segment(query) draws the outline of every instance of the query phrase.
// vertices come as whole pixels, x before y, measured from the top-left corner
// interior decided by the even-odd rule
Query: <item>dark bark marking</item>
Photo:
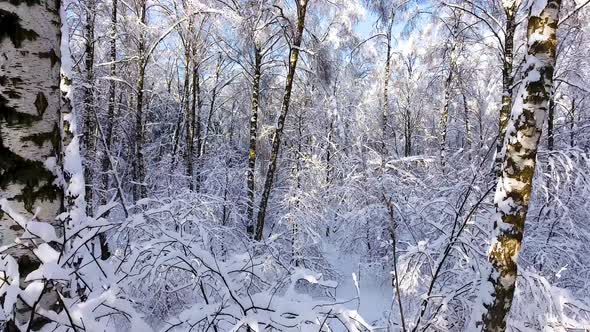
[[[15,48],[21,48],[22,42],[26,40],[30,41],[34,40],[39,36],[36,32],[32,30],[24,29],[20,24],[20,19],[17,14],[1,9],[0,10],[0,42],[2,42],[5,38],[9,38],[12,42]]]
[[[48,106],[48,102],[46,97],[45,96],[42,92],[39,92],[36,97],[34,104],[36,108],[37,112],[39,116],[42,116],[46,110]]]

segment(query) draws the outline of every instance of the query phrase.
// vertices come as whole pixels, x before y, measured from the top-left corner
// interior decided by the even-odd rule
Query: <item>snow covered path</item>
[[[391,310],[393,295],[392,287],[388,282],[384,282],[383,276],[378,276],[370,274],[367,269],[363,269],[363,263],[360,256],[340,251],[336,246],[331,243],[324,243],[323,248],[324,254],[333,268],[335,268],[342,277],[336,289],[336,296],[339,301],[346,300],[351,300],[344,305],[353,310],[357,310],[364,319],[378,330],[383,327],[383,323],[387,321],[388,315]]]

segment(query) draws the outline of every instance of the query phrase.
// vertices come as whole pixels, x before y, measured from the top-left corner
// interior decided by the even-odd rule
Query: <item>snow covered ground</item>
[[[387,319],[392,307],[393,291],[390,283],[384,281],[383,276],[377,276],[369,272],[364,266],[366,262],[362,260],[360,256],[356,254],[341,252],[333,243],[324,243],[323,250],[326,258],[342,277],[336,289],[335,295],[339,301],[346,301],[345,306],[352,310],[356,310],[364,320],[377,329],[384,328],[381,324]]]

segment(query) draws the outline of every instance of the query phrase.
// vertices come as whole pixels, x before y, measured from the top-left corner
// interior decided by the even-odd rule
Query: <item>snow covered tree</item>
[[[58,226],[57,217],[62,211],[63,190],[61,184],[61,126],[60,109],[61,105],[60,78],[60,1],[16,1],[0,3],[0,20],[2,27],[0,35],[2,63],[0,82],[0,198],[1,245],[9,250],[3,250],[3,258],[8,254],[17,259],[19,271],[23,283],[29,273],[37,268],[40,262],[30,250],[13,242],[18,237],[25,242],[41,230]],[[2,318],[9,320],[6,329],[12,331],[18,326],[41,327],[45,321],[43,317],[32,314],[32,307],[39,305],[46,309],[56,304],[46,298],[40,303],[29,303],[26,298],[20,297],[17,302],[3,304],[14,316]],[[25,224],[31,228],[23,229],[21,218],[34,221]],[[9,287],[3,282],[3,287]]]
[[[484,271],[479,301],[473,311],[473,327],[485,331],[504,331],[512,303],[517,279],[518,264],[517,260],[522,244],[526,218],[532,191],[538,147],[551,93],[556,58],[557,32],[561,0],[535,1],[530,9],[527,30],[527,52],[521,85],[508,122],[504,146],[505,152],[495,198],[496,216],[491,247],[488,254],[489,260],[489,271]]]
[[[254,238],[259,241],[262,240],[268,202],[270,195],[276,171],[279,152],[281,144],[281,139],[290,105],[294,78],[300,51],[302,46],[305,24],[305,20],[308,4],[307,0],[296,1],[297,16],[296,14],[296,21],[289,26],[290,32],[288,65],[288,69],[280,114],[277,120],[277,125],[272,138],[272,149],[260,202]]]

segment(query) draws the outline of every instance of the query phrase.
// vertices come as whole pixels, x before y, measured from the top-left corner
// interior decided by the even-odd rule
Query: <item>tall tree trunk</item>
[[[115,123],[116,91],[116,82],[113,78],[117,76],[116,69],[116,61],[117,57],[116,52],[117,24],[117,12],[118,0],[112,0],[111,22],[110,41],[110,60],[109,73],[110,79],[109,83],[107,116],[105,120],[105,145],[103,152],[101,163],[102,181],[102,187],[104,192],[101,203],[106,204],[109,199],[108,195],[109,183],[109,172],[111,171],[110,154],[113,138],[113,130]],[[110,257],[110,253],[105,233],[99,233],[99,240],[101,251],[101,259],[105,260]],[[114,168],[112,171],[117,172]]]
[[[84,176],[86,185],[85,189],[86,211],[88,215],[93,215],[94,199],[93,192],[94,164],[96,157],[96,146],[95,142],[96,138],[96,117],[94,105],[94,30],[96,6],[95,0],[86,0],[86,19],[84,28],[85,44],[85,57],[86,81],[84,87],[84,116],[85,114],[84,139],[85,158],[84,167]]]
[[[386,61],[384,73],[383,99],[382,120],[382,129],[381,127],[382,135],[382,144],[381,146],[382,160],[383,164],[388,155],[387,144],[388,135],[387,134],[388,122],[389,104],[389,87],[391,68],[391,53],[392,49],[391,44],[391,38],[393,23],[393,19],[392,17],[387,36],[388,40],[387,39]]]
[[[259,105],[260,83],[262,55],[260,50],[256,45],[254,48],[255,53],[254,56],[255,57],[253,78],[251,110],[250,125],[249,150],[248,157],[247,185],[248,189],[248,203],[247,212],[248,220],[247,231],[252,236],[254,232],[254,213],[255,191],[255,171],[256,159],[257,133],[258,111]]]
[[[502,150],[505,138],[506,130],[512,106],[512,98],[514,78],[512,73],[513,65],[513,52],[514,38],[516,26],[516,14],[521,0],[515,0],[513,1],[504,1],[504,12],[506,17],[505,28],[505,36],[503,48],[502,92],[502,104],[499,119],[499,135],[497,140],[495,166],[497,176],[501,175],[500,165],[503,159]]]
[[[336,167],[332,165],[332,159],[333,149],[335,149],[336,143],[334,137],[334,123],[336,118],[339,111],[339,104],[337,98],[338,80],[335,80],[333,85],[332,100],[332,110],[328,113],[328,117],[329,123],[327,130],[326,155],[326,177],[325,181],[326,185],[330,185],[333,181],[332,176],[332,171]]]
[[[191,84],[190,75],[192,71],[191,64],[196,61],[195,57],[196,53],[194,49],[191,34],[193,30],[193,20],[191,15],[188,25],[187,34],[184,40],[185,46],[185,109],[186,153],[185,158],[186,168],[185,168],[190,190],[192,191],[195,189],[194,172],[195,144],[194,146],[195,130],[195,85],[194,72],[192,81],[193,85],[192,94],[190,87]],[[192,108],[191,106],[191,93],[193,98]],[[193,58],[191,62],[191,54]]]
[[[467,150],[468,157],[468,161],[472,159],[472,140],[471,127],[469,119],[469,107],[468,105],[466,96],[464,92],[462,93],[463,101],[464,112],[465,134],[465,150]]]
[[[191,71],[190,69],[191,63],[190,59],[191,51],[190,43],[186,37],[185,44],[185,67],[184,90],[184,103],[185,125],[185,143],[186,147],[185,156],[185,169],[190,191],[194,190],[193,171],[194,145],[194,114],[190,104],[191,99],[190,78]],[[189,29],[190,31],[190,24]]]
[[[177,118],[172,140],[173,144],[172,151],[172,158],[171,163],[170,165],[172,169],[175,169],[177,156],[180,144],[180,138],[182,135],[181,130],[182,132],[182,126],[185,115],[184,112],[179,112]],[[185,100],[181,100],[181,104],[183,104]]]
[[[24,233],[14,218],[19,215],[28,220],[50,223],[57,226],[56,218],[63,208],[63,188],[57,184],[56,174],[61,173],[60,160],[60,49],[60,1],[0,1],[0,21],[2,25],[0,36],[0,56],[2,60],[0,85],[0,246],[13,245],[15,239]],[[38,267],[39,263],[32,250],[23,248],[30,241],[25,241],[20,245],[3,251],[17,259],[22,286],[27,275]],[[17,331],[16,325],[28,324],[42,326],[47,320],[41,316],[32,314],[30,307],[33,303],[25,304],[23,298],[19,296],[14,315],[7,324],[6,331]],[[38,305],[44,309],[49,309],[50,301],[43,300]]]
[[[215,111],[215,105],[218,93],[218,89],[222,68],[223,60],[221,54],[219,54],[218,61],[216,67],[215,74],[215,78],[212,89],[211,94],[211,101],[209,106],[209,110],[205,127],[205,134],[202,140],[202,146],[200,147],[199,158],[205,155],[207,151],[207,146],[208,140],[213,122],[213,115]]]
[[[198,64],[196,63],[196,50],[197,49],[193,48],[193,59],[195,59],[193,62],[193,79],[192,84],[193,88],[192,93],[192,109],[191,111],[194,116],[194,129],[193,133],[196,137],[197,159],[197,172],[195,180],[194,179],[195,185],[194,190],[198,192],[200,191],[201,179],[200,170],[201,172],[201,147],[202,143],[201,126],[201,118],[202,100],[200,86],[200,80]],[[194,143],[194,137],[193,140]]]
[[[556,33],[561,0],[548,0],[541,12],[530,12],[527,31],[528,49],[521,87],[513,108],[507,129],[504,150],[504,157],[495,197],[496,216],[491,247],[488,253],[489,262],[488,271],[483,271],[481,295],[473,311],[471,331],[479,330],[486,331],[504,331],[506,327],[506,320],[512,304],[517,274],[517,260],[523,237],[524,225],[531,196],[538,145],[551,93],[556,55],[557,38]]]
[[[335,144],[334,139],[334,120],[332,117],[329,122],[328,131],[326,149],[326,176],[325,183],[328,185],[332,183],[332,170],[335,168],[332,164],[332,153],[333,145]]]
[[[301,176],[303,165],[302,166],[303,147],[302,140],[304,139],[303,134],[303,113],[301,110],[297,116],[297,131],[298,135],[296,145],[297,143],[297,149],[294,158],[296,161],[293,171],[296,182],[296,190],[292,201],[296,211],[300,210]],[[302,247],[302,243],[299,220],[293,217],[292,212],[291,214],[289,223],[291,226],[291,231],[292,239],[291,237],[292,256],[291,263],[297,267],[303,264],[303,256],[301,251]],[[305,99],[305,106],[304,110],[311,109],[311,96]],[[311,89],[311,94],[313,94],[313,85]],[[289,209],[291,209],[291,202],[289,204]]]
[[[288,114],[294,78],[295,73],[304,31],[305,18],[308,2],[308,0],[301,0],[297,2],[297,23],[295,35],[293,36],[292,45],[289,55],[289,66],[286,81],[285,88],[281,110],[272,140],[272,144],[271,155],[266,176],[258,213],[255,238],[258,241],[262,240],[267,207],[276,169],[278,156],[280,148],[281,138],[287,114]]]
[[[439,123],[440,134],[439,135],[439,143],[440,163],[443,168],[446,164],[446,154],[447,144],[446,142],[448,130],[449,110],[451,96],[452,82],[454,67],[452,63],[455,60],[451,60],[451,64],[447,78],[445,82],[445,91],[444,102]],[[453,51],[450,53],[454,53]],[[450,56],[453,57],[453,55]]]
[[[452,37],[449,53],[449,71],[445,83],[445,93],[439,126],[440,131],[439,136],[439,143],[440,163],[443,168],[446,166],[447,141],[449,114],[449,110],[451,102],[451,95],[453,87],[453,82],[454,76],[457,71],[458,52],[457,48],[460,41],[459,36],[459,24],[461,15],[458,15],[454,24],[451,37]]]
[[[576,101],[574,97],[572,100],[571,116],[570,119],[570,146],[572,149],[575,145],[575,117],[576,113],[575,111],[576,105]]]
[[[134,198],[137,200],[147,197],[147,190],[145,182],[145,178],[146,172],[145,168],[144,151],[145,132],[144,123],[145,123],[143,106],[145,71],[147,63],[147,59],[145,55],[146,48],[145,41],[145,31],[140,31],[138,50],[139,55],[138,68],[137,96],[136,111],[135,138],[135,175]],[[143,26],[146,22],[146,0],[141,0],[140,17],[140,21]]]
[[[112,136],[113,132],[116,102],[116,82],[114,78],[116,75],[116,61],[117,57],[116,53],[117,23],[117,10],[118,0],[112,0],[111,22],[110,41],[110,58],[109,75],[111,79],[109,82],[107,116],[105,123],[105,137],[107,148],[110,150],[112,143]],[[106,204],[108,200],[109,176],[109,157],[106,151],[102,156],[101,164],[102,178],[102,186],[105,193],[102,200],[102,204]]]
[[[550,152],[554,150],[554,129],[555,107],[555,103],[553,93],[550,97],[549,105],[548,109],[547,130],[547,148]]]
[[[406,105],[404,108],[405,117],[404,122],[404,137],[405,141],[404,150],[404,156],[407,157],[412,155],[412,138],[413,134],[412,121],[412,117],[410,105],[411,105],[411,98],[408,92],[406,99]],[[410,72],[410,77],[412,77],[411,74]]]

